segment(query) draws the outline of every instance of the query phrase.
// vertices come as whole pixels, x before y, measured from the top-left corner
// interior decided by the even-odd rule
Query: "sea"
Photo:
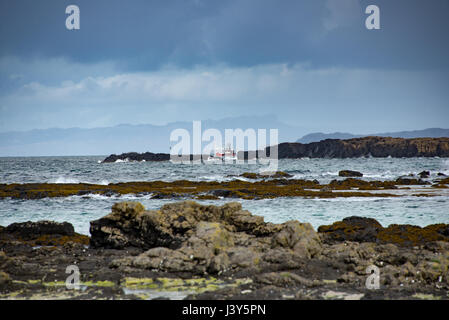
[[[262,166],[258,164],[178,164],[167,161],[161,162],[132,162],[100,163],[106,156],[77,156],[73,157],[0,157],[0,184],[21,183],[89,183],[106,185],[110,183],[137,181],[173,181],[180,180],[203,181],[226,181],[234,179],[247,180],[237,176],[245,172],[257,172]],[[197,201],[206,204],[221,205],[230,201],[241,202],[243,208],[257,215],[263,216],[267,222],[280,223],[290,220],[297,220],[311,223],[314,228],[341,220],[350,216],[359,216],[375,218],[384,226],[392,224],[409,224],[421,226],[438,223],[449,223],[449,191],[442,189],[440,194],[432,197],[417,197],[410,194],[399,197],[358,197],[323,199],[319,198],[282,198],[255,200],[228,199]],[[15,222],[47,220],[70,222],[78,233],[89,235],[89,222],[110,213],[112,204],[122,201],[139,201],[148,209],[158,209],[164,204],[179,200],[172,199],[151,199],[151,195],[142,196],[130,195],[116,196],[85,195],[60,198],[47,198],[34,200],[12,199],[0,199],[0,226],[6,226]],[[430,181],[438,178],[437,174],[442,173],[449,176],[449,158],[361,158],[339,159],[315,159],[304,158],[300,159],[280,159],[278,169],[293,175],[293,179],[302,179],[317,180],[321,183],[327,183],[335,179],[345,179],[338,176],[340,170],[354,170],[362,172],[364,180],[390,180],[427,170],[431,172]]]

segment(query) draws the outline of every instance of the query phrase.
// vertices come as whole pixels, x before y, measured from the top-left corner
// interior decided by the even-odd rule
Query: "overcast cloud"
[[[447,39],[449,2],[442,0],[431,1],[377,0],[373,2],[353,0],[265,1],[248,0],[220,1],[89,1],[34,1],[16,0],[0,2],[0,131],[28,130],[33,128],[110,126],[122,123],[141,123],[162,124],[174,121],[275,113],[283,122],[326,132],[343,131],[362,133],[419,129],[429,127],[446,127],[449,116],[449,43]],[[377,4],[381,9],[381,30],[369,31],[364,27],[365,9],[368,4]],[[70,4],[78,4],[81,11],[81,29],[76,31],[65,30],[65,7]]]

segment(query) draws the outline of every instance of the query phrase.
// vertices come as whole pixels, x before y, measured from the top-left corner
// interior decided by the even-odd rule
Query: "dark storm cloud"
[[[269,114],[275,113],[279,120],[311,131],[368,133],[420,129],[428,127],[447,127],[449,92],[449,42],[447,36],[449,29],[449,1],[445,0],[360,0],[167,0],[163,1],[67,0],[2,0],[0,4],[0,132],[55,127],[88,127],[111,126],[121,123],[142,123],[163,124],[167,122]],[[65,28],[65,7],[71,4],[79,5],[81,13],[81,30],[70,31]],[[365,25],[365,9],[371,3],[381,7],[380,30],[366,30]]]
[[[184,67],[208,64],[223,63],[233,66],[253,66],[258,64],[307,62],[316,67],[333,66],[380,68],[406,68],[411,69],[448,67],[449,43],[446,39],[449,28],[449,2],[445,0],[423,1],[389,0],[363,1],[351,0],[323,1],[271,0],[195,1],[191,0],[151,1],[136,0],[123,2],[115,0],[31,1],[2,1],[0,5],[0,56],[21,56],[66,57],[77,62],[87,63],[115,60],[123,70],[153,70],[168,64]],[[366,5],[376,3],[381,9],[381,30],[372,32],[365,29],[364,25]],[[76,3],[81,9],[81,29],[73,32],[65,29],[65,6]]]

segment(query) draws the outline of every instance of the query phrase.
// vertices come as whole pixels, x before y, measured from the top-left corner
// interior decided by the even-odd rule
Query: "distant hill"
[[[378,133],[365,135],[357,134],[345,133],[337,132],[328,134],[319,132],[317,133],[311,133],[304,136],[296,141],[304,144],[313,142],[317,142],[328,139],[347,139],[371,136],[391,137],[396,138],[430,138],[449,137],[449,129],[433,128],[428,128],[428,129],[409,131]]]
[[[120,154],[126,152],[142,152],[169,153],[170,147],[170,133],[175,129],[182,128],[192,133],[192,122],[184,121],[170,123],[163,125],[153,125],[149,124],[135,125],[124,124],[111,127],[91,128],[70,128],[64,129],[56,128],[33,130],[22,132],[6,132],[0,133],[0,156],[54,156],[97,155]],[[213,128],[220,130],[224,139],[224,132],[225,128],[234,129],[240,128],[244,130],[249,128],[260,129],[279,129],[279,142],[293,141],[298,137],[298,133],[306,131],[298,127],[287,125],[277,120],[275,115],[264,115],[260,116],[226,118],[217,120],[202,120],[202,130]]]

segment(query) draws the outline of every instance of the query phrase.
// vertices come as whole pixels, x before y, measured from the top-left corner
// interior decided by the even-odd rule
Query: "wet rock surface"
[[[102,163],[107,163],[116,162],[117,160],[126,161],[168,161],[170,158],[170,154],[145,152],[146,153],[128,152],[130,153],[125,153],[118,155],[113,154],[109,156],[102,161]]]
[[[51,221],[41,221],[35,222],[27,221],[29,222],[18,223],[14,223],[6,227],[0,227],[0,242],[6,244],[12,242],[21,243],[25,245],[40,246],[62,244],[70,242],[88,245],[89,241],[89,237],[75,233],[73,226],[67,222],[60,223]]]
[[[340,177],[361,177],[364,175],[360,172],[351,170],[342,170],[338,173]]]
[[[320,226],[318,230],[322,235],[326,242],[331,243],[346,241],[385,243],[393,243],[399,246],[412,246],[423,245],[430,242],[439,241],[449,242],[449,225],[445,224],[436,224],[427,226],[423,228],[411,225],[401,225],[393,224],[385,228],[380,225],[375,219],[353,216],[326,226]]]
[[[160,298],[183,299],[427,299],[448,299],[449,281],[449,246],[447,225],[434,225],[424,228],[394,225],[385,228],[375,220],[361,217],[350,217],[330,226],[321,226],[317,232],[307,223],[292,220],[281,224],[266,223],[263,218],[242,209],[239,203],[227,203],[221,206],[203,205],[190,201],[166,204],[158,210],[147,211],[139,202],[124,202],[115,204],[110,214],[91,223],[90,244],[81,241],[70,225],[45,222],[16,224],[0,228],[0,299],[155,299]],[[66,268],[70,265],[78,266],[80,273],[80,290],[67,289],[65,283],[67,277]],[[367,270],[375,266],[379,272],[379,289],[375,290],[366,288]],[[67,238],[47,245],[38,245],[30,239],[43,236]],[[25,232],[30,238],[22,240]]]
[[[291,178],[293,176],[292,175],[282,171],[275,171],[277,172],[272,172],[268,175],[267,173],[266,175],[258,173],[250,172],[245,172],[239,175],[239,177],[241,177],[249,179],[264,179],[268,178],[273,179],[287,178]]]

